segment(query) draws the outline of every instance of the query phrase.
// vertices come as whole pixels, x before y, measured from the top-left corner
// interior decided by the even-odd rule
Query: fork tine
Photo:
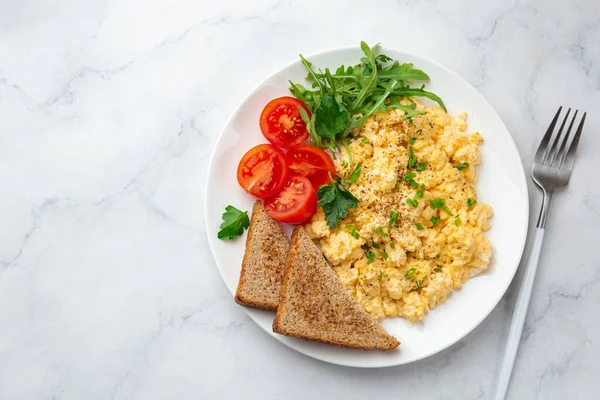
[[[544,164],[551,166],[554,162],[558,154],[558,150],[560,146],[561,141],[566,137],[567,138],[572,125],[572,123],[568,130],[563,137],[563,132],[566,124],[568,120],[570,114],[571,108],[569,108],[562,122],[557,134],[551,139],[551,143],[545,157]]]
[[[534,160],[536,162],[542,163],[551,137],[555,126],[562,109],[562,106],[560,106],[550,125],[547,130],[547,131],[542,140],[535,155]]]
[[[559,168],[562,163],[566,154],[565,150],[568,142],[574,137],[571,135],[572,129],[578,113],[578,110],[576,110],[570,123],[568,129],[563,138],[561,138],[562,143],[561,144],[555,153],[551,165],[553,165]]]
[[[575,135],[567,151],[566,156],[564,160],[564,164],[566,168],[569,173],[572,171],[574,164],[576,152],[583,128],[587,113],[584,112],[582,119],[578,127]],[[560,166],[562,169],[562,162]]]

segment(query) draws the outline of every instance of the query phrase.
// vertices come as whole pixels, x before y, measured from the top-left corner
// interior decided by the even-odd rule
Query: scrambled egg
[[[358,208],[350,209],[349,215],[334,229],[329,229],[321,209],[306,226],[308,232],[318,244],[340,278],[351,293],[375,317],[403,317],[411,321],[422,320],[429,309],[444,302],[450,292],[487,268],[491,258],[491,243],[482,233],[490,228],[488,220],[494,212],[489,205],[476,203],[475,183],[477,176],[475,167],[481,163],[479,147],[483,140],[478,132],[466,133],[466,112],[453,118],[438,107],[426,108],[417,102],[417,109],[427,113],[404,120],[404,111],[394,110],[375,114],[360,128],[356,130],[349,146],[352,160],[343,150],[336,161],[337,175],[349,177],[360,162],[361,172],[357,180],[348,186],[348,190],[359,199]]]

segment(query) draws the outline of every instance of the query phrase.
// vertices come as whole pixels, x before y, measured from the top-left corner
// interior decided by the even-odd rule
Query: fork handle
[[[540,254],[542,246],[545,229],[537,226],[533,239],[525,268],[524,274],[519,291],[512,319],[507,341],[507,344],[496,390],[495,400],[504,400],[506,395],[514,363],[519,346],[523,328],[527,313]]]

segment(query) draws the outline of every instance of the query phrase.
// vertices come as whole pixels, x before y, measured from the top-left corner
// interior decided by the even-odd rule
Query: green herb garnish
[[[228,205],[225,209],[222,219],[223,221],[220,226],[220,229],[217,235],[219,239],[227,240],[231,240],[242,234],[246,228],[248,228],[250,224],[250,220],[247,212],[245,210],[244,212],[230,205]]]
[[[395,108],[405,111],[404,120],[425,112],[416,110],[416,104],[404,105],[399,103],[400,99],[414,97],[426,97],[436,102],[446,111],[443,101],[436,95],[423,89],[408,86],[411,81],[428,81],[429,77],[423,71],[413,68],[413,64],[402,64],[379,52],[379,45],[369,47],[365,42],[361,42],[361,48],[365,56],[360,59],[360,63],[349,67],[340,66],[333,74],[326,68],[324,72],[313,68],[312,64],[301,55],[301,60],[308,72],[308,78],[312,83],[312,88],[308,89],[298,83],[290,82],[290,92],[307,106],[313,114],[310,120],[306,112],[300,111],[310,133],[314,144],[320,147],[334,149],[337,142],[343,141],[350,136],[350,128],[360,127],[375,112]]]
[[[410,198],[407,198],[406,201],[407,204],[413,207],[417,207],[418,205],[418,201]]]
[[[376,229],[376,233],[377,233],[382,236],[385,237],[390,236],[385,232],[383,231],[383,227],[377,227]]]
[[[394,227],[396,225],[399,214],[399,212],[395,211],[393,212],[391,212],[390,216],[389,225],[390,227]]]
[[[411,182],[417,174],[413,172],[407,172],[403,178],[404,181],[407,182]]]
[[[383,273],[384,275],[383,271],[380,271],[379,274],[379,281],[381,282],[383,277]]]
[[[395,249],[395,243],[391,242],[393,243],[390,243],[390,247],[391,249]]]
[[[419,290],[423,285],[428,278],[428,275],[425,275],[422,279],[422,280],[414,282],[416,283],[416,290]]]
[[[356,239],[359,239],[360,237],[359,233],[357,231],[353,230],[349,233]]]
[[[407,279],[412,279],[416,271],[416,269],[415,268],[411,268],[406,272],[405,277]]]
[[[458,215],[455,217],[455,221],[454,221],[456,226],[460,226],[461,225],[461,221]]]
[[[434,216],[431,218],[432,226],[434,227],[438,225],[441,220],[440,218]]]
[[[432,270],[435,272],[442,272],[442,268],[438,267],[437,267]]]
[[[453,166],[453,168],[455,168],[459,170],[463,170],[464,169],[469,168],[470,164],[467,162],[463,162],[463,163]]]
[[[349,179],[344,179],[344,182],[348,184],[351,184],[355,182],[359,177],[361,173],[361,162],[357,163],[354,170],[351,175]]]
[[[366,138],[362,138],[362,143],[367,144],[369,143],[369,140]]]
[[[380,249],[380,248],[379,244],[373,241],[372,242],[372,247],[376,249]]]
[[[474,206],[477,202],[477,200],[475,199],[468,198],[467,201],[467,206],[470,207]]]
[[[416,170],[420,172],[424,171],[427,167],[427,164],[423,163],[417,165]]]
[[[385,260],[386,260],[390,257],[389,256],[385,251],[381,251],[380,254],[384,259]]]
[[[409,144],[411,145],[415,143],[416,139],[417,138],[412,137],[414,138],[410,138],[408,141]]]
[[[367,259],[367,264],[373,263],[375,255],[373,252],[367,251],[366,250],[365,255]]]
[[[420,129],[416,131],[417,134],[421,134],[422,133],[422,129]]]
[[[418,230],[424,230],[424,226],[420,223],[416,223],[415,225]]]
[[[318,207],[323,209],[327,223],[330,228],[334,228],[340,221],[348,215],[350,208],[356,208],[358,204],[358,199],[351,194],[344,186],[337,182],[330,176],[330,185],[321,185],[317,191]]]
[[[413,168],[417,163],[417,159],[415,155],[414,156],[413,148],[411,147],[409,147],[409,159],[408,163],[407,168]]]
[[[443,198],[439,198],[434,200],[430,200],[430,207],[433,209],[441,209],[445,211],[450,215],[453,216],[453,215],[450,210],[445,203],[444,199]]]

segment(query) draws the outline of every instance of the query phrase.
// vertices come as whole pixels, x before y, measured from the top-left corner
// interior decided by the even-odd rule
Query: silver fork
[[[564,135],[564,129],[569,119],[571,109],[568,110],[557,133],[555,133],[556,124],[563,108],[560,107],[553,119],[537,150],[532,167],[532,177],[534,181],[543,191],[543,200],[535,232],[528,257],[523,278],[519,290],[507,341],[507,345],[497,385],[495,400],[504,400],[506,395],[526,316],[541,250],[549,206],[553,193],[567,186],[574,166],[576,152],[582,132],[586,116],[585,112],[574,134],[573,127],[577,117],[578,111],[575,112]]]

